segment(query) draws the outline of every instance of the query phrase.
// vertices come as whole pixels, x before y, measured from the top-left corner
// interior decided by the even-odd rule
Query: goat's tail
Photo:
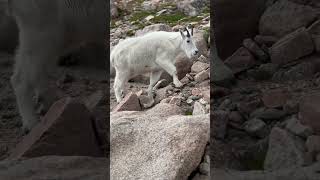
[[[115,73],[114,62],[114,57],[115,59],[114,54],[111,50],[110,57],[110,77],[115,77]]]

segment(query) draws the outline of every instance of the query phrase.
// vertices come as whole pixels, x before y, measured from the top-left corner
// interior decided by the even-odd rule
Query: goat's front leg
[[[182,87],[183,85],[179,80],[177,75],[177,71],[175,66],[172,62],[168,61],[164,61],[159,59],[160,60],[156,60],[156,63],[164,69],[167,73],[173,77],[173,82],[176,87]]]
[[[35,96],[48,95],[44,93],[44,89],[48,87],[47,83],[48,71],[55,63],[56,58],[59,51],[60,43],[59,33],[53,30],[52,28],[42,32],[34,30],[35,31],[27,31],[20,27],[20,43],[19,48],[15,57],[15,66],[14,73],[11,78],[11,83],[15,93],[19,112],[22,118],[23,129],[27,131],[32,129],[37,122],[39,121],[39,117],[36,112],[36,103],[33,98]]]
[[[156,72],[151,72],[150,77],[150,83],[148,89],[148,96],[152,98],[153,98],[154,93],[153,88],[157,82],[158,82],[163,71],[154,71]]]

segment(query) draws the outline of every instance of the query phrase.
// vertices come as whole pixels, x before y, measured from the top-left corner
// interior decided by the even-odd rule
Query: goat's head
[[[182,43],[181,47],[184,52],[185,52],[188,57],[189,58],[190,58],[197,55],[199,51],[195,45],[193,41],[193,28],[191,27],[187,27],[183,30],[179,30],[182,37]]]

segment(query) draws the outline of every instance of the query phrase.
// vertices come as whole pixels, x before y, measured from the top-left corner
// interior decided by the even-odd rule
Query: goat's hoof
[[[174,86],[177,88],[179,88],[183,86],[184,85],[180,82],[176,82],[175,84],[174,82]]]

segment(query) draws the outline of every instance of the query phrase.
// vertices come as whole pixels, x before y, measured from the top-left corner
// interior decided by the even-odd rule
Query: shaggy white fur
[[[16,96],[19,111],[22,118],[24,130],[29,130],[38,122],[39,118],[35,110],[35,102],[32,100],[35,95],[37,100],[40,97],[46,97],[45,93],[47,86],[47,77],[49,70],[53,68],[59,56],[68,53],[85,42],[91,42],[105,45],[105,35],[107,24],[107,16],[109,12],[107,0],[31,0],[27,1],[15,0],[8,0],[10,15],[14,17],[17,23],[19,30],[19,46],[16,53],[14,73],[11,78],[11,82]]]
[[[140,74],[150,72],[150,83],[148,89],[148,96],[153,98],[153,86],[159,81],[161,74],[165,71],[173,77],[173,82],[176,87],[181,87],[182,85],[177,76],[177,71],[175,65],[174,66],[176,58],[179,53],[183,52],[190,58],[198,53],[198,49],[193,42],[192,37],[193,33],[191,29],[185,28],[185,31],[175,32],[163,32],[165,31],[152,32],[140,37],[131,38],[121,41],[112,51],[110,57],[110,64],[115,68],[116,72],[114,87],[115,95],[118,103],[120,102],[124,96],[124,86],[130,78]],[[112,72],[112,67],[109,68]]]

